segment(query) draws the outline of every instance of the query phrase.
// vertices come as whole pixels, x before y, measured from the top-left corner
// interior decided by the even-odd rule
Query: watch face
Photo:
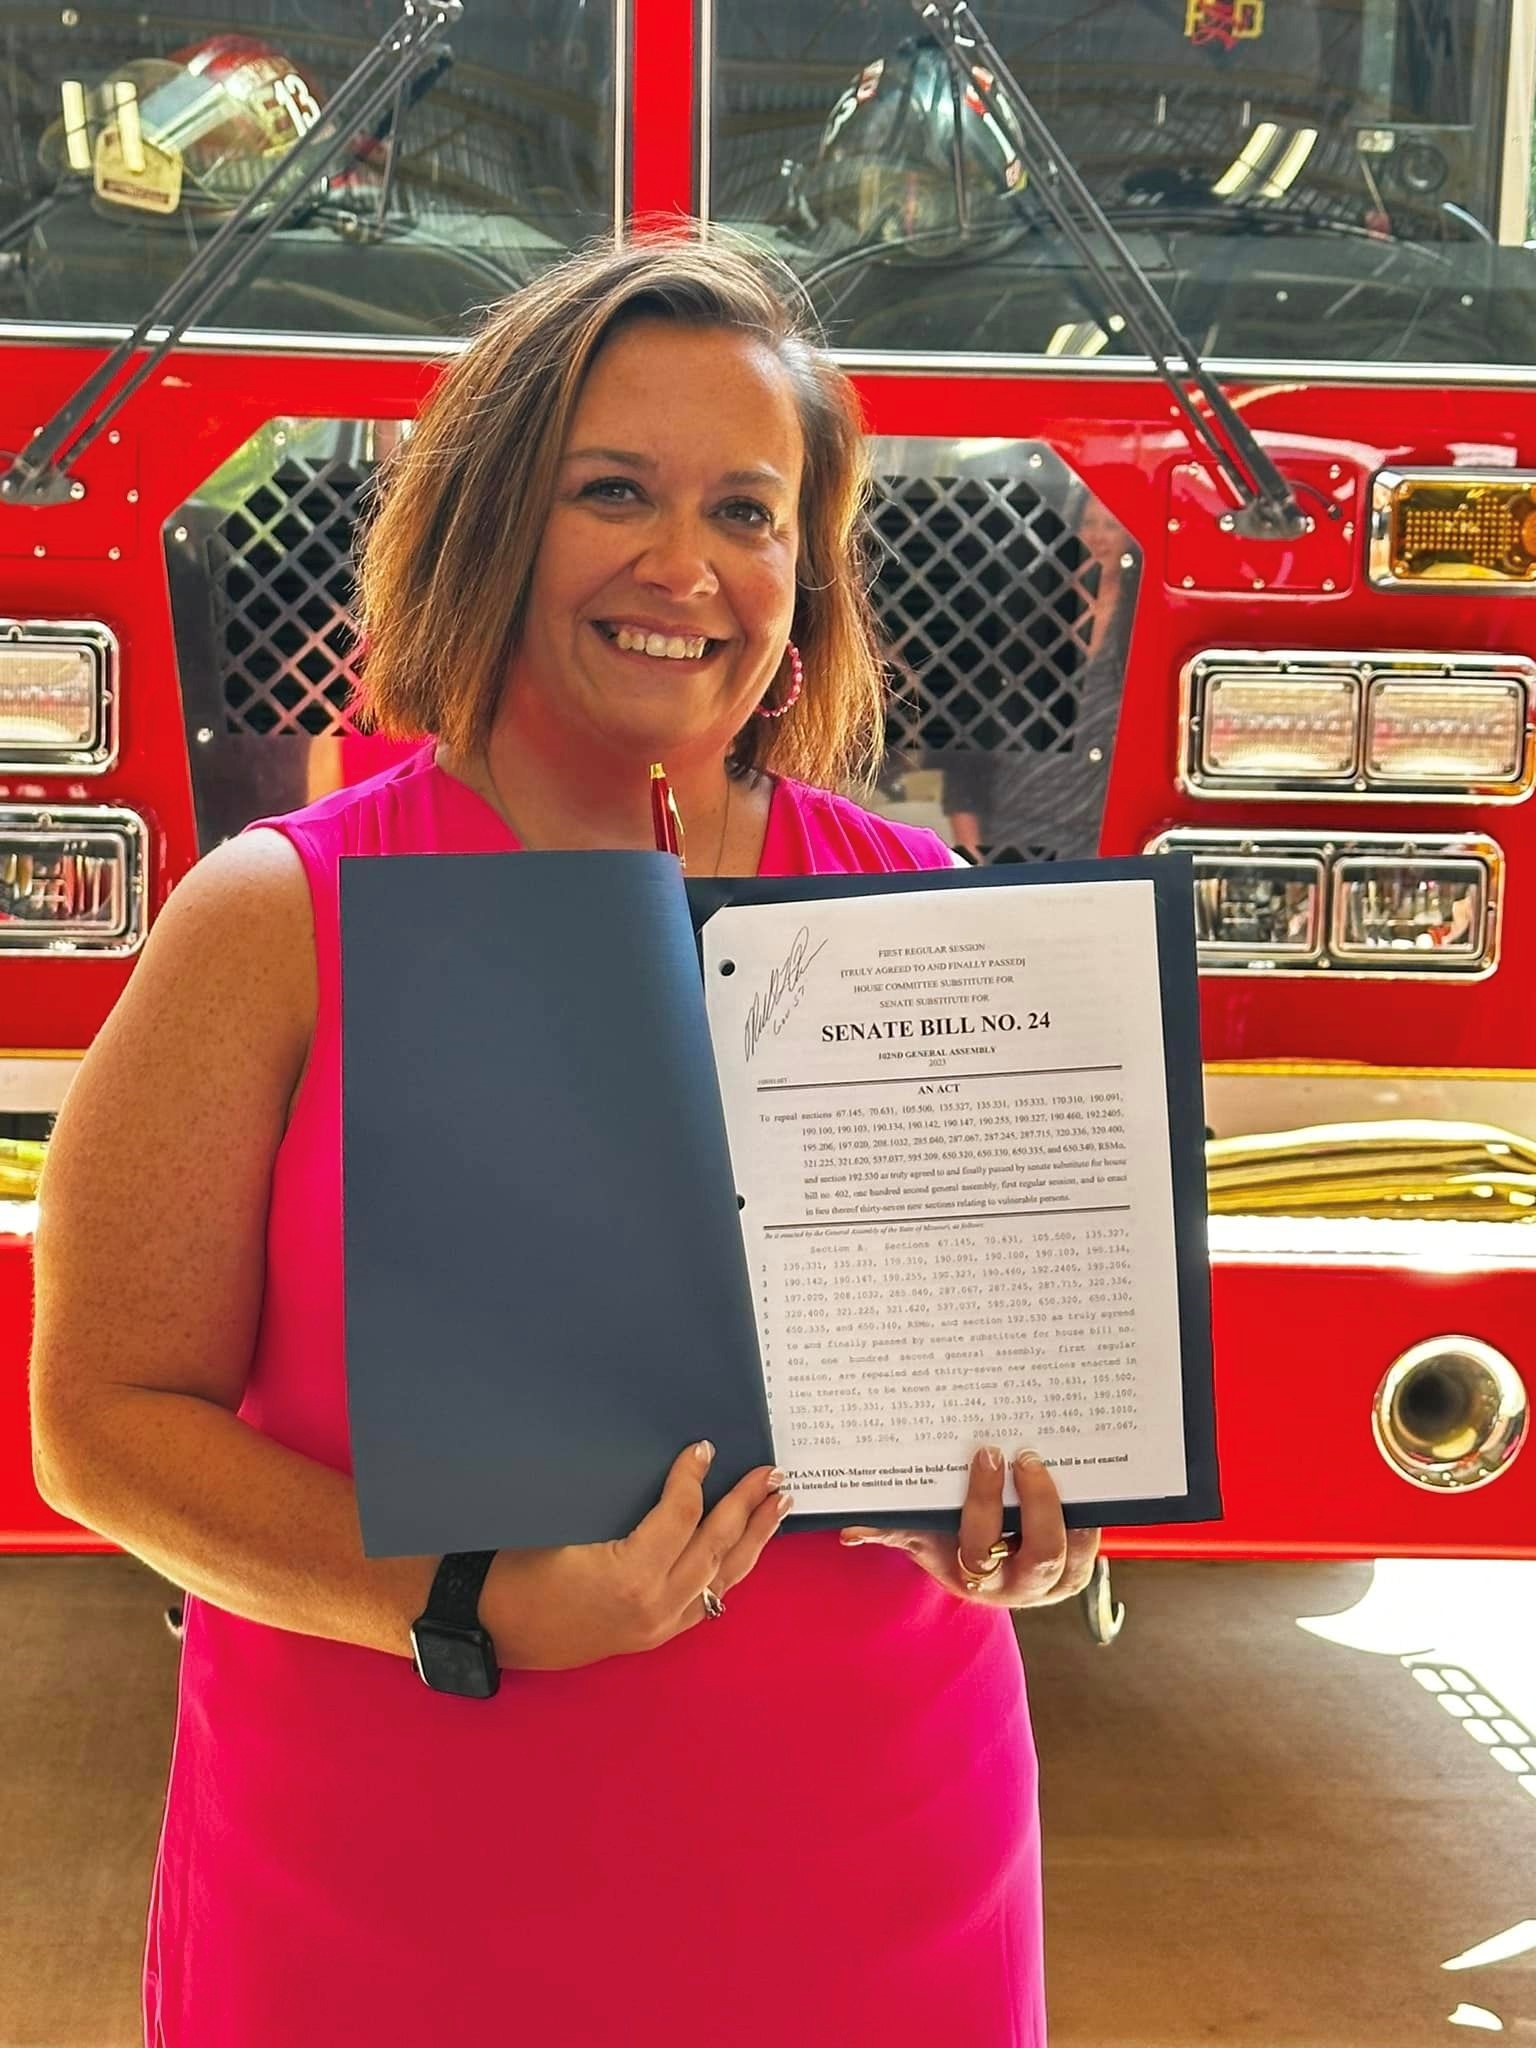
[[[433,1689],[475,1698],[488,1698],[496,1692],[499,1674],[484,1630],[459,1630],[437,1623],[416,1625],[411,1632],[418,1675]]]

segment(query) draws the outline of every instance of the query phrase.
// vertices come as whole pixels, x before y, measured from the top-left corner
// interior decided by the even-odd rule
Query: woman
[[[761,267],[718,246],[666,239],[576,258],[501,306],[443,382],[392,467],[362,576],[369,710],[382,731],[427,738],[399,767],[219,848],[178,887],[59,1119],[43,1194],[34,1425],[46,1497],[189,1589],[175,1749],[152,1901],[144,2003],[150,2048],[325,2048],[477,2041],[555,2048],[786,2035],[805,2048],[1011,2048],[1044,2040],[1034,1766],[1010,1608],[1065,1597],[1087,1581],[1095,1534],[1064,1531],[1055,1487],[1038,1461],[1017,1461],[1023,1545],[997,1558],[1005,1469],[997,1446],[977,1451],[956,1544],[912,1531],[777,1532],[782,1475],[753,1470],[704,1515],[706,1448],[682,1447],[656,1508],[625,1543],[497,1554],[478,1608],[505,1676],[489,1700],[424,1687],[408,1655],[438,1559],[363,1559],[349,1475],[341,1309],[337,865],[341,854],[649,846],[648,763],[667,762],[697,873],[790,873],[935,868],[951,858],[933,835],[883,822],[824,789],[868,763],[879,728],[879,673],[857,556],[862,442],[846,380],[797,333]],[[119,1162],[147,1162],[125,1215]]]

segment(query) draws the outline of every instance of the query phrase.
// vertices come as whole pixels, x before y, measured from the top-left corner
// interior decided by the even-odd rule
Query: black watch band
[[[412,1625],[411,1633],[416,1669],[426,1684],[434,1689],[466,1697],[489,1698],[497,1692],[500,1674],[492,1639],[480,1623],[477,1604],[496,1551],[445,1554],[436,1572],[424,1611]]]

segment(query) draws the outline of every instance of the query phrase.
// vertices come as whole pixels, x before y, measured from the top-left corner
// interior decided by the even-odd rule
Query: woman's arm
[[[36,1246],[38,1302],[31,1382],[35,1478],[44,1499],[221,1608],[280,1627],[409,1654],[409,1623],[423,1608],[436,1560],[363,1558],[352,1485],[345,1476],[271,1441],[238,1419],[260,1312],[271,1166],[309,1046],[316,1001],[308,884],[295,849],[277,833],[257,833],[224,845],[184,879],[165,907],[123,996],[83,1063],[62,1112],[47,1156]]]
[[[165,907],[127,989],[71,1086],[46,1160],[37,1241],[38,1309],[32,1368],[33,1472],[44,1499],[214,1605],[271,1626],[409,1656],[409,1626],[424,1608],[437,1558],[365,1559],[351,1479],[266,1437],[238,1418],[260,1317],[271,1168],[315,1025],[314,946],[308,888],[298,856],[282,835],[258,832],[226,845],[191,872]],[[769,1471],[751,1471],[704,1516],[701,1461],[682,1451],[657,1507],[623,1543],[499,1553],[482,1594],[481,1615],[502,1665],[561,1668],[653,1646],[702,1619],[701,1589],[725,1591],[751,1570],[783,1513]]]

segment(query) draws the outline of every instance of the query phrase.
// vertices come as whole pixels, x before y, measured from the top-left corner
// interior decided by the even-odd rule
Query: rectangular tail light
[[[1497,964],[1503,855],[1492,841],[1474,836],[1202,831],[1177,827],[1153,838],[1146,852],[1187,851],[1194,863],[1197,954],[1201,970],[1214,973],[1299,972],[1420,978],[1477,977],[1491,973]]]
[[[0,807],[0,953],[131,954],[142,945],[146,927],[147,829],[136,813],[114,808],[59,805],[47,808]]]
[[[1357,675],[1289,673],[1258,675],[1216,670],[1209,677],[1204,696],[1199,749],[1200,766],[1206,776],[1259,781],[1298,778],[1324,783],[1350,779],[1356,770],[1361,682]]]
[[[1197,940],[1202,958],[1287,959],[1297,962],[1316,960],[1322,950],[1325,877],[1322,861],[1316,858],[1233,859],[1194,853]]]
[[[1322,794],[1343,803],[1394,801],[1509,802],[1525,797],[1536,783],[1536,662],[1524,655],[1366,650],[1207,649],[1186,664],[1181,675],[1179,784],[1196,797],[1304,799]]]
[[[1525,680],[1513,678],[1452,682],[1400,677],[1380,680],[1372,684],[1366,717],[1366,767],[1370,779],[1396,787],[1442,789],[1449,783],[1499,786],[1506,789],[1522,785],[1528,710]]]
[[[1398,860],[1384,854],[1340,859],[1334,871],[1333,924],[1329,951],[1341,962],[1389,964],[1389,956],[1420,970],[1480,966],[1485,961],[1489,878],[1486,862],[1474,857],[1444,860]]]
[[[97,622],[0,619],[0,772],[100,773],[112,765],[116,755],[117,641],[109,629]]]

